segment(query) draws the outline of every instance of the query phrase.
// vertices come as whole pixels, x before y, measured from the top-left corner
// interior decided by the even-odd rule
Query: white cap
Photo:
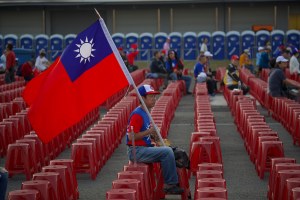
[[[208,57],[212,57],[213,56],[209,51],[205,51],[204,56]]]
[[[264,47],[258,47],[258,51],[260,51],[264,50]]]
[[[278,56],[276,59],[276,63],[281,62],[287,62],[289,61],[282,56]]]
[[[205,82],[207,77],[206,73],[202,72],[198,75],[197,80],[197,82]]]

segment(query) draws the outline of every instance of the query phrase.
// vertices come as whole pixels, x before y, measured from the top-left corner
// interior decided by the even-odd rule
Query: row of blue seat
[[[289,43],[298,48],[300,47],[300,31],[296,30],[290,30],[285,33],[281,30],[275,30],[270,33],[270,32],[262,30],[255,33],[255,32],[248,30],[241,33],[234,31],[230,31],[226,33],[221,31],[217,31],[212,33],[206,32],[201,32],[197,34],[194,32],[187,32],[183,34],[177,32],[173,32],[169,34],[161,32],[155,34],[149,33],[143,33],[139,35],[136,33],[130,33],[126,34],[120,33],[116,33],[111,36],[117,47],[122,47],[126,50],[128,50],[132,44],[138,44],[141,52],[138,59],[143,60],[149,60],[152,56],[152,52],[156,49],[160,50],[168,37],[171,39],[170,45],[172,49],[175,49],[179,54],[183,53],[182,57],[186,60],[195,60],[204,37],[208,39],[208,48],[213,54],[215,59],[221,60],[225,58],[229,58],[234,54],[238,54],[245,49],[251,49],[253,54],[257,52],[252,49],[255,47],[265,46],[267,41],[271,42],[272,50],[274,54],[277,48],[277,47],[285,43]],[[19,38],[13,34],[9,34],[2,37],[0,34],[0,51],[8,42],[12,43],[15,47],[19,47],[25,49],[35,50],[36,54],[43,48],[51,54],[51,60],[55,60],[57,56],[59,56],[65,47],[73,41],[76,36],[75,34],[69,34],[65,36],[59,34],[55,34],[50,36],[43,34],[35,36],[28,34],[24,34]]]

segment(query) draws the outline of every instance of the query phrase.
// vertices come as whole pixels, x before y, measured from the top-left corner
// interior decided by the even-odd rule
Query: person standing
[[[6,49],[6,62],[5,79],[5,83],[11,83],[15,81],[15,74],[16,58],[15,54],[13,50],[13,45],[10,43],[8,43]]]
[[[152,145],[151,137],[157,138],[157,134],[154,127],[151,127],[151,123],[150,119],[145,110],[146,109],[151,110],[154,106],[156,102],[156,95],[160,93],[154,90],[150,85],[143,85],[138,88],[138,91],[142,98],[145,104],[146,108],[141,105],[136,108],[130,115],[127,130],[126,139],[126,143],[128,147],[128,154],[129,160],[138,162],[149,163],[160,162],[161,164],[164,181],[164,192],[168,194],[180,194],[184,192],[184,190],[176,185],[179,183],[178,176],[176,170],[176,165],[175,158],[173,150],[169,147],[163,146],[159,147]],[[133,147],[133,139],[135,145]],[[135,153],[133,152],[135,147]]]
[[[203,43],[201,45],[200,52],[203,52],[204,53],[208,51],[207,42],[208,44],[208,38],[204,38],[203,41]]]
[[[166,57],[170,49],[170,41],[171,41],[170,37],[167,37],[166,41],[163,46],[163,49],[165,53],[165,55]]]

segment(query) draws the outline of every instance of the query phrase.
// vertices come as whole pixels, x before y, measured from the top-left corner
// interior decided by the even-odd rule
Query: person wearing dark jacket
[[[161,61],[161,55],[159,51],[155,51],[154,54],[154,56],[151,62],[150,67],[150,73],[149,73],[145,76],[148,78],[163,78],[164,80],[164,86],[162,87],[166,88],[168,84],[168,76],[167,71],[165,67],[164,62]]]

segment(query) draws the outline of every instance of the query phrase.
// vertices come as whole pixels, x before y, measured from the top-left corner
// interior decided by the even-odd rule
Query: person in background
[[[250,50],[248,49],[244,49],[244,51],[240,56],[239,65],[241,68],[245,68],[249,70],[250,72],[254,74],[254,68],[252,64],[251,60],[249,56],[250,54]]]
[[[0,58],[0,73],[5,73],[6,67],[6,50],[4,50],[3,53]]]
[[[299,50],[296,48],[294,48],[292,52],[292,57],[290,58],[289,65],[289,69],[291,74],[297,73],[296,74],[300,75],[300,70],[298,58],[299,56]]]
[[[200,52],[206,53],[204,52],[208,51],[207,42],[208,44],[208,38],[204,38],[200,48]]]
[[[128,69],[128,65],[129,65],[127,57],[125,52],[124,51],[123,47],[118,47],[118,50],[122,59],[123,59],[124,63]]]
[[[154,56],[152,60],[149,69],[150,67],[150,74],[149,72],[146,76],[146,78],[152,78],[156,79],[158,78],[162,78],[164,79],[164,83],[163,88],[166,88],[168,84],[168,76],[167,71],[165,67],[164,62],[161,61],[161,55],[159,51],[154,51]]]
[[[269,62],[271,57],[270,54],[271,50],[271,46],[267,46],[263,49],[265,50],[261,53],[261,56],[259,62],[259,71],[258,73],[260,74],[258,74],[260,77],[262,69],[270,68],[269,67]]]
[[[128,64],[128,68],[129,72],[132,72],[138,69],[138,66],[135,65],[134,62],[135,59],[139,53],[137,44],[131,44],[131,46],[129,50],[129,52],[127,56]]]
[[[184,66],[182,62],[178,57],[176,52],[174,50],[170,50],[168,53],[168,58],[166,62],[166,68],[168,72],[170,80],[184,80],[186,85],[186,94],[191,94],[191,92],[189,92],[189,90],[191,82],[191,78],[192,77],[183,75],[183,70]]]
[[[151,110],[154,106],[156,102],[156,95],[160,93],[154,90],[150,85],[143,85],[138,88],[138,91],[142,98],[145,104],[146,108],[142,104],[135,109],[130,115],[127,129],[126,138],[126,143],[128,147],[127,153],[128,153],[129,160],[134,161],[145,163],[161,162],[162,173],[164,181],[164,192],[168,194],[180,194],[184,192],[184,190],[177,186],[179,182],[178,177],[176,170],[176,165],[174,153],[170,147],[164,146],[159,147],[154,145],[152,139],[150,138],[154,138],[154,142],[156,137],[158,137],[154,127],[151,124],[150,118],[145,110],[145,109]],[[134,140],[135,146],[134,148],[132,141]]]
[[[261,57],[262,52],[264,51],[264,47],[258,47],[258,52],[256,54],[256,66],[258,70],[259,68],[259,64]]]
[[[268,93],[273,97],[285,97],[288,95],[287,86],[287,85],[291,85],[297,88],[298,89],[300,89],[297,85],[294,85],[287,80],[284,71],[286,69],[288,62],[288,60],[282,56],[278,56],[276,59],[276,66],[272,69],[271,70],[269,74],[268,85]]]
[[[224,83],[227,87],[229,90],[238,89],[242,89],[244,95],[248,93],[249,89],[249,88],[244,85],[243,84],[239,77],[239,71],[238,73],[239,65],[239,57],[236,55],[232,55],[231,59],[231,63],[228,66],[226,70],[226,72],[224,76]]]
[[[0,200],[5,200],[7,187],[8,183],[8,173],[6,169],[2,167],[0,167]]]
[[[34,76],[33,71],[34,60],[30,60],[26,62],[22,65],[21,69],[21,73],[24,78],[25,81],[27,82],[31,80]]]
[[[170,37],[167,37],[167,38],[163,46],[163,50],[165,51],[165,58],[167,55],[166,53],[168,53],[170,49],[170,41],[171,41]]]
[[[6,62],[5,79],[5,83],[11,83],[15,81],[15,74],[16,58],[15,54],[13,50],[13,45],[10,43],[8,43],[6,49]]]
[[[39,71],[40,72],[42,72],[46,70],[50,65],[50,63],[46,57],[46,53],[45,49],[41,49],[39,53],[39,55],[36,59],[35,66]]]

